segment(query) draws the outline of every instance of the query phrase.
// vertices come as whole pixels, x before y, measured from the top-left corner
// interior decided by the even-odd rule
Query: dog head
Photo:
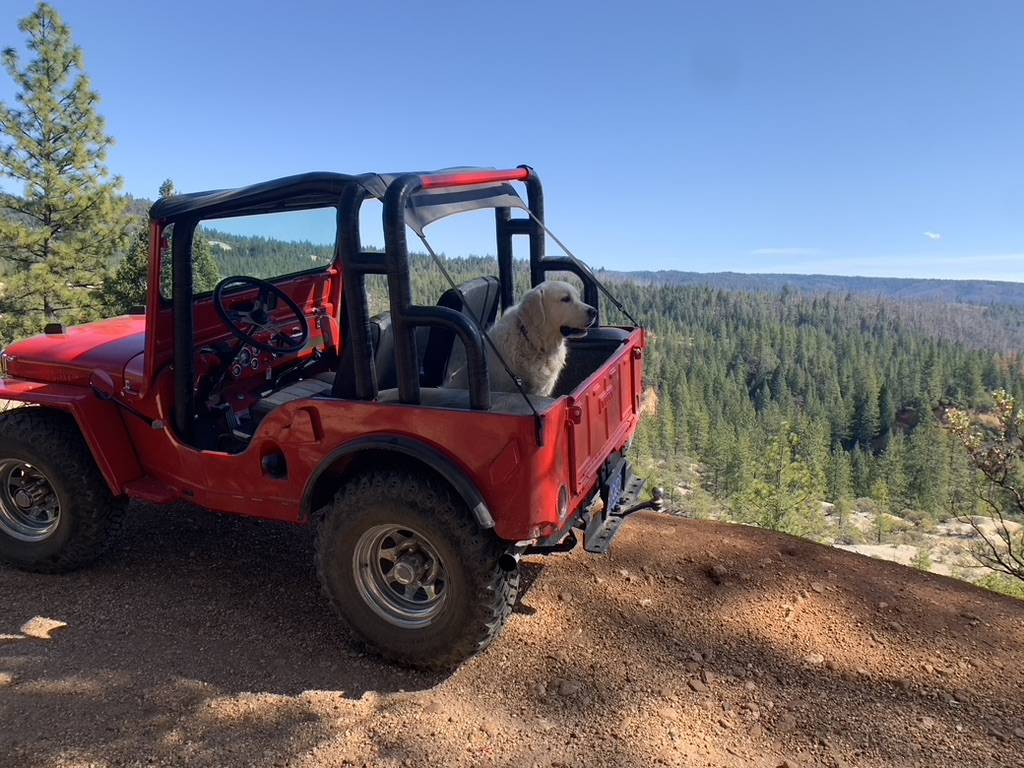
[[[533,325],[542,329],[546,336],[558,335],[564,338],[578,338],[586,335],[588,329],[597,320],[597,309],[581,301],[578,290],[571,284],[560,281],[545,281],[526,293],[520,303],[520,314]]]

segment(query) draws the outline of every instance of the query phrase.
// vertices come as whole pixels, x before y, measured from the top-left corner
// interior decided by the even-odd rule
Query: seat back
[[[343,348],[338,370],[338,375],[333,378],[332,396],[351,399],[356,397],[355,382],[355,366],[353,346],[350,342],[350,336],[346,333],[343,342]],[[390,338],[390,312],[372,316],[369,321],[369,328],[371,345],[375,352],[375,362],[379,366],[380,352],[382,347],[381,340],[386,334]],[[388,347],[393,350],[393,341]],[[333,375],[328,373],[324,378]],[[378,381],[380,376],[378,366]],[[389,357],[393,360],[393,353]]]
[[[455,334],[447,329],[420,327],[416,329],[417,349],[420,361],[421,385],[425,387],[438,387],[446,380],[453,365],[464,364],[465,354],[463,344],[455,338]],[[500,283],[496,277],[488,276],[471,280],[454,289],[446,290],[438,301],[438,305],[462,312],[486,329],[493,325],[497,315],[500,296]],[[370,318],[370,334],[379,391],[397,387],[393,331],[389,311]],[[354,355],[346,337],[339,368],[340,373],[335,381],[332,393],[335,397],[355,398]]]
[[[437,304],[462,313],[484,330],[489,329],[496,320],[500,297],[500,282],[495,276],[485,276],[468,281],[457,288],[444,291]],[[438,387],[448,380],[449,370],[465,364],[465,347],[452,330],[434,327],[429,330],[421,368],[421,385],[425,387]]]

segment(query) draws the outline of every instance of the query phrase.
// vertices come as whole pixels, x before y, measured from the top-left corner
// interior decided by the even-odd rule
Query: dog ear
[[[546,313],[544,303],[544,291],[543,284],[532,289],[525,294],[520,304],[520,320],[525,325],[529,323],[538,327],[542,328],[546,327]]]

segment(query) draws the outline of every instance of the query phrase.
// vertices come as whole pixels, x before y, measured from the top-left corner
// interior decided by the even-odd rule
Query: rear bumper
[[[607,554],[614,540],[628,516],[644,509],[661,510],[661,489],[655,489],[652,498],[647,501],[640,501],[647,483],[635,474],[629,461],[625,457],[615,454],[606,465],[597,491],[574,518],[570,519],[564,528],[527,550],[530,554],[546,554],[571,551],[578,542],[576,531],[582,531],[584,549],[591,554]]]

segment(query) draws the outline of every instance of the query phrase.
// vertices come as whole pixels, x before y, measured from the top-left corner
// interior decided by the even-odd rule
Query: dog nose
[[[598,312],[596,308],[589,306],[588,305],[587,310],[588,321],[593,322],[597,318]]]

